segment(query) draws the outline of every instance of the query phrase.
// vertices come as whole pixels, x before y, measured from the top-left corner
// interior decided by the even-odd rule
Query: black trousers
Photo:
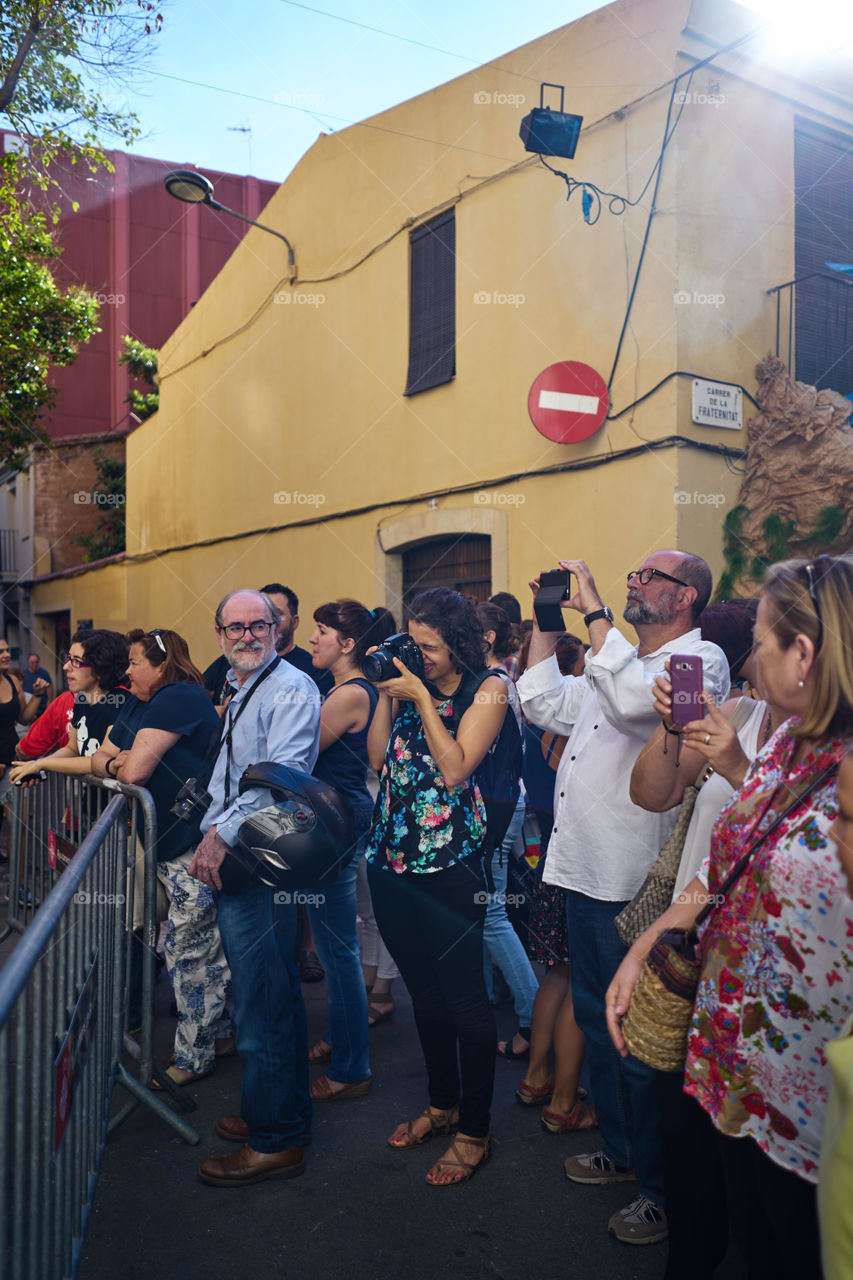
[[[428,1075],[430,1105],[445,1110],[459,1105],[459,1131],[471,1137],[488,1135],[497,1046],[496,1024],[484,981],[483,928],[487,897],[481,863],[463,862],[443,871],[426,874],[396,873],[385,867],[369,864],[368,877],[377,924],[409,990]]]
[[[751,1137],[735,1138],[720,1134],[699,1104],[683,1092],[682,1073],[657,1073],[669,1238],[669,1258],[664,1280],[711,1280],[726,1253],[730,1233],[747,1263],[749,1280],[819,1280],[822,1275],[815,1186],[770,1160]]]
[[[724,1173],[732,1232],[747,1263],[750,1280],[763,1280],[770,1275],[776,1280],[820,1280],[822,1272],[815,1185],[780,1166],[763,1153],[752,1138],[733,1138],[717,1134],[718,1144]]]

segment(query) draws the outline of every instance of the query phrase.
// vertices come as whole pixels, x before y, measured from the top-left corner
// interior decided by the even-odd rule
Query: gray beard
[[[672,603],[677,591],[677,587],[658,599],[656,607],[643,598],[638,597],[633,600],[629,599],[623,611],[623,619],[631,625],[648,625],[652,624],[663,625],[672,622]]]
[[[623,611],[623,619],[631,625],[641,624],[649,624],[655,621],[654,611],[644,600],[638,600],[627,603]]]

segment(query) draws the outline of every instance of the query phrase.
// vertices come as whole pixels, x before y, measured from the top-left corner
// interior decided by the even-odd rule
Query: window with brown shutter
[[[491,538],[485,535],[457,535],[418,544],[403,553],[403,602],[406,615],[413,598],[421,591],[438,586],[446,587],[479,600],[487,600],[491,594]]]
[[[404,395],[409,396],[450,381],[455,375],[455,212],[451,209],[413,229],[410,234],[410,330],[408,375]]]

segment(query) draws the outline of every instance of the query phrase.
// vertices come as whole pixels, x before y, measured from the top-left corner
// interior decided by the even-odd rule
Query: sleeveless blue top
[[[330,744],[319,756],[314,771],[314,776],[333,786],[347,798],[355,815],[358,836],[365,834],[371,827],[374,804],[366,785],[366,777],[369,766],[367,747],[368,732],[378,700],[378,692],[373,684],[360,677],[355,677],[334,688],[342,688],[349,684],[356,684],[365,689],[370,699],[370,711],[366,724],[362,730],[347,733]],[[335,693],[333,688],[326,696],[325,701]]]

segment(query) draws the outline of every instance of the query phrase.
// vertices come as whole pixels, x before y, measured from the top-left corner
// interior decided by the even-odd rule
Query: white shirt
[[[653,707],[653,686],[656,676],[665,673],[664,661],[674,653],[698,654],[703,660],[703,685],[718,703],[729,695],[729,665],[720,647],[703,640],[697,627],[642,657],[616,627],[612,627],[597,655],[588,650],[583,677],[561,676],[555,655],[526,670],[517,685],[525,714],[536,726],[568,737],[555,781],[554,819],[543,876],[545,882],[604,901],[626,901],[633,897],[673,826],[678,808],[663,814],[650,813],[631,803],[628,787],[634,762],[660,721]]]

